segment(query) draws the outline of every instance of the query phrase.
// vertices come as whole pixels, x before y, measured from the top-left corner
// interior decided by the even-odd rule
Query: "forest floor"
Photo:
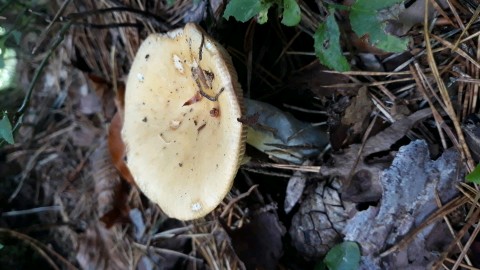
[[[294,26],[286,26],[280,8],[274,4],[267,13],[242,22],[223,17],[227,1],[193,1],[113,0],[54,0],[28,4],[17,1],[0,1],[0,25],[8,30],[0,46],[15,48],[18,61],[14,83],[0,92],[0,111],[10,119],[14,128],[14,144],[0,144],[0,269],[322,269],[323,264],[332,269],[343,269],[341,260],[360,269],[480,269],[478,186],[465,178],[480,161],[480,120],[478,116],[480,40],[479,5],[477,0],[393,1],[387,11],[371,13],[389,33],[408,42],[404,51],[390,53],[368,43],[375,35],[368,33],[360,37],[354,32],[356,25],[350,25],[353,1],[297,1],[302,20]],[[251,143],[246,147],[246,159],[239,169],[231,191],[215,210],[203,218],[185,222],[170,218],[137,187],[125,169],[123,142],[118,142],[122,123],[113,119],[120,109],[128,73],[141,42],[151,33],[183,28],[187,22],[197,23],[230,54],[245,98],[260,101],[259,108],[238,120],[250,128],[275,137],[259,147]],[[339,47],[347,62],[348,71],[333,71],[319,55],[319,44],[330,54],[335,39],[331,36],[318,43],[318,28],[329,18],[335,20],[340,30]],[[480,175],[472,173],[469,179],[480,183]],[[6,139],[5,126],[0,126],[0,136]],[[262,122],[262,115],[270,115],[269,122]],[[261,1],[248,0],[244,6]]]

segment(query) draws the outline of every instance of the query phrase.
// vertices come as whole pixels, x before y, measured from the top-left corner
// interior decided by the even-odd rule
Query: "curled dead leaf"
[[[122,178],[131,184],[135,185],[134,179],[129,170],[125,162],[125,146],[121,137],[122,121],[121,117],[118,111],[113,118],[109,128],[108,137],[108,143],[110,154],[112,158],[112,162],[119,172]]]

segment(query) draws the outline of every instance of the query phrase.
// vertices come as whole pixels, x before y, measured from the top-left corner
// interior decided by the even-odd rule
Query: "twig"
[[[467,203],[469,198],[464,197],[459,197],[451,201],[446,204],[441,208],[434,212],[428,219],[418,226],[416,227],[406,236],[395,245],[387,250],[380,254],[380,257],[385,257],[392,253],[402,249],[408,245],[413,239],[414,241],[415,236],[419,233],[424,229],[433,224],[444,217],[452,212],[459,207]]]
[[[451,250],[455,245],[465,234],[474,224],[474,223],[478,221],[478,217],[480,213],[480,208],[477,208],[466,224],[464,225],[450,245],[445,249],[440,259],[433,265],[432,269],[439,269],[441,264],[445,259]],[[474,240],[475,236],[470,239]],[[465,198],[467,197],[463,197],[461,198]]]
[[[53,205],[55,206],[50,206],[38,207],[30,209],[20,210],[11,211],[2,213],[1,217],[7,217],[23,215],[34,214],[42,212],[46,212],[55,211],[55,212],[61,210],[61,207],[57,205]]]
[[[267,163],[263,163],[257,162],[259,163],[250,162],[251,165],[262,167],[272,168],[288,170],[317,173],[321,170],[321,166],[307,166],[303,165],[287,164]]]
[[[461,252],[458,256],[457,260],[451,270],[456,270],[459,266],[466,254],[470,249],[470,247],[475,240],[477,236],[480,231],[480,225],[479,227],[477,223],[477,226],[474,226],[475,228],[471,235],[470,235],[468,240]],[[476,216],[472,216],[471,219],[476,220]],[[472,226],[474,223],[473,221]]]
[[[134,242],[133,245],[143,251],[147,252],[150,250],[152,250],[160,254],[165,254],[174,256],[188,260],[189,260],[193,261],[197,263],[201,263],[204,261],[203,260],[177,251],[163,248],[153,247],[152,246],[148,247],[142,244],[141,244]]]
[[[67,23],[62,28],[59,32],[59,34],[55,41],[52,45],[46,56],[42,60],[39,66],[36,70],[28,88],[27,93],[20,107],[17,111],[15,115],[17,117],[15,125],[13,129],[14,132],[21,124],[21,118],[25,112],[29,104],[33,90],[39,78],[49,59],[58,46],[60,45],[64,38],[64,35],[69,28],[71,24]]]
[[[140,10],[127,7],[114,7],[102,9],[85,11],[84,12],[72,13],[64,17],[58,18],[62,21],[66,21],[70,20],[77,21],[82,18],[97,15],[103,15],[116,12],[131,13],[138,15],[147,19],[154,19],[159,25],[162,29],[160,30],[168,30],[168,28],[165,24],[164,20],[160,17],[154,14],[147,11]]]
[[[248,191],[238,196],[230,201],[224,209],[220,216],[222,219],[226,215],[231,207],[236,203],[242,199],[250,195],[252,191],[258,187],[258,183],[257,185],[253,185]]]
[[[8,229],[4,228],[0,228],[0,234],[5,234],[23,241],[30,246],[35,250],[55,269],[60,269],[55,263],[48,255],[46,251],[50,253],[65,264],[69,270],[70,269],[74,270],[78,269],[67,260],[53,250],[49,248],[39,241],[27,235]]]
[[[441,95],[446,107],[445,109],[453,123],[457,134],[459,143],[461,148],[462,157],[466,159],[466,164],[469,171],[473,171],[475,166],[472,157],[468,148],[466,145],[465,137],[464,137],[462,129],[458,120],[451,101],[449,95],[448,91],[445,84],[440,76],[434,56],[432,50],[430,40],[430,35],[428,27],[428,1],[425,1],[425,8],[426,8],[424,16],[424,35],[427,54],[428,61],[435,79]],[[441,41],[445,46],[445,41]],[[457,49],[457,53],[461,54]],[[450,44],[452,48],[454,46]]]
[[[59,17],[66,8],[70,2],[72,0],[65,0],[61,7],[60,8],[55,15],[54,18],[45,29],[41,34],[39,38],[37,39],[37,43],[34,47],[32,51],[32,54],[35,54],[38,48],[45,39],[45,38],[49,32],[57,18]]]
[[[45,151],[49,145],[48,144],[44,144],[43,146],[39,148],[29,160],[27,164],[25,169],[24,169],[17,187],[12,194],[8,200],[9,203],[13,201],[13,199],[17,196],[20,191],[22,187],[24,182],[30,174],[31,171],[34,167],[36,163],[35,163],[39,155]]]
[[[444,220],[453,238],[455,237],[455,232],[452,226],[450,221],[447,216],[444,216]],[[435,192],[435,199],[437,203],[437,207],[441,208],[442,206],[442,202],[437,192]],[[463,250],[464,248],[463,244],[462,244],[460,240],[459,242],[458,240],[457,245],[460,250]],[[466,263],[471,266],[472,264],[468,256],[465,256]]]

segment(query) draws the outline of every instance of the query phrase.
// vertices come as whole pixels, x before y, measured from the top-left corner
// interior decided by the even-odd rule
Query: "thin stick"
[[[235,198],[230,201],[224,209],[220,216],[222,219],[227,214],[229,209],[236,203],[242,199],[250,195],[252,191],[258,187],[258,183],[257,185],[253,185],[248,191],[242,194],[241,194]]]
[[[415,237],[419,233],[424,229],[433,224],[445,216],[449,214],[459,207],[463,205],[468,202],[468,198],[463,196],[455,199],[451,201],[446,204],[440,209],[434,212],[428,219],[418,226],[413,229],[410,233],[401,240],[394,246],[381,253],[379,257],[385,257],[392,253],[402,249],[408,245]]]
[[[64,38],[65,33],[69,29],[70,25],[69,23],[66,23],[59,32],[59,34],[55,41],[52,45],[46,56],[42,60],[39,66],[36,70],[28,88],[27,93],[20,107],[15,114],[17,120],[13,129],[13,131],[19,128],[21,123],[21,119],[26,110],[28,106],[35,86],[39,78],[49,59],[58,46],[60,45]],[[1,142],[0,145],[1,147]]]
[[[449,230],[452,235],[452,237],[455,237],[455,232],[448,217],[446,216],[444,216],[444,220]],[[442,203],[440,198],[437,191],[436,193],[435,191],[435,199],[437,203],[437,207],[441,208],[442,207]],[[459,242],[458,240],[457,245],[460,250],[463,250],[464,248],[463,244],[462,244],[460,240]],[[465,256],[466,263],[471,266],[472,264],[468,256]]]
[[[424,32],[425,42],[427,53],[427,57],[441,95],[445,103],[446,107],[446,111],[453,123],[458,137],[459,143],[462,147],[460,148],[462,155],[466,160],[466,164],[469,171],[473,171],[475,167],[472,157],[469,150],[466,146],[466,142],[463,133],[462,129],[458,120],[449,96],[448,91],[439,73],[432,51],[430,40],[430,35],[428,27],[428,1],[425,1]],[[454,47],[450,44],[452,48]]]
[[[79,268],[77,268],[64,258],[56,252],[49,248],[39,241],[27,235],[8,229],[4,228],[0,228],[0,234],[5,234],[23,241],[29,245],[41,255],[54,269],[60,269],[47,254],[46,251],[50,253],[65,264],[69,270],[70,269],[75,270]]]
[[[36,44],[32,50],[32,54],[35,54],[40,45],[42,44],[53,25],[58,18],[61,17],[62,12],[63,12],[71,1],[72,0],[65,0],[61,7],[60,8],[54,16],[54,18],[48,25],[37,40],[38,40]]]
[[[55,206],[50,206],[38,207],[30,209],[20,210],[5,212],[0,216],[4,217],[26,215],[39,213],[43,212],[47,212],[54,211],[52,212],[60,211],[61,209],[61,207],[57,205],[53,205]]]

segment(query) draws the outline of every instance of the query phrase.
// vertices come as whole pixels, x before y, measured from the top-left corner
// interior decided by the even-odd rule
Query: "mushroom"
[[[126,87],[124,121],[122,136],[125,143],[127,164],[137,185],[149,199],[158,204],[168,216],[182,220],[189,220],[203,217],[219,205],[230,189],[245,151],[246,129],[237,119],[242,117],[242,106],[241,89],[230,57],[224,48],[210,37],[196,24],[188,24],[182,29],[174,30],[164,34],[151,34],[141,45],[136,55],[129,73]]]

